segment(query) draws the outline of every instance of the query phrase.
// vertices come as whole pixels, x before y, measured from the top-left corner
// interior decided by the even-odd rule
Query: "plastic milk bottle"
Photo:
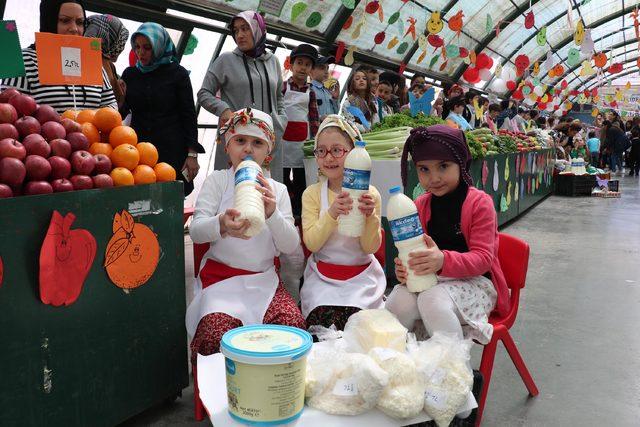
[[[411,199],[402,193],[400,186],[396,186],[388,190],[391,196],[387,205],[387,216],[395,245],[399,252],[399,257],[403,264],[407,269],[408,273],[406,287],[411,292],[422,292],[434,286],[437,282],[437,278],[435,274],[417,276],[408,266],[409,255],[412,251],[427,249],[423,236],[424,232],[422,228],[415,204]]]
[[[239,164],[235,172],[234,208],[241,213],[239,219],[248,219],[251,225],[245,233],[246,236],[253,237],[262,231],[265,223],[265,216],[264,203],[260,191],[256,188],[256,184],[260,184],[257,176],[262,172],[261,168],[249,155]]]
[[[363,234],[365,223],[365,218],[358,208],[358,200],[361,195],[368,192],[370,179],[371,167],[371,160],[365,148],[366,145],[364,141],[355,141],[355,148],[347,154],[344,164],[344,170],[342,190],[348,192],[353,202],[353,208],[348,215],[343,215],[339,216],[338,231],[341,235],[352,237],[359,237]]]

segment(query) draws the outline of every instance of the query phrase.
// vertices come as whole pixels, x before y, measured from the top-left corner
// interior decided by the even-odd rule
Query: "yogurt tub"
[[[269,426],[285,424],[299,418],[304,407],[306,357],[312,347],[312,336],[307,332],[298,328],[276,325],[252,325],[231,330],[224,334],[221,341],[221,351],[225,357],[226,378],[228,402],[228,410],[232,418],[244,424],[259,426]]]

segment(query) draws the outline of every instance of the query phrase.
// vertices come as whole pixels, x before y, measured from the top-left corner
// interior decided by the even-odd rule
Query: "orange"
[[[95,110],[83,110],[78,113],[76,120],[77,122],[82,124],[88,122],[93,122],[96,112]]]
[[[140,156],[135,146],[128,144],[123,144],[114,148],[110,156],[111,161],[115,167],[123,167],[132,171],[139,165]]]
[[[138,140],[137,135],[134,129],[130,127],[126,126],[117,126],[110,131],[109,138],[109,142],[114,148],[120,145],[124,144],[137,145]]]
[[[79,112],[78,110],[68,109],[70,110],[66,110],[61,116],[63,118],[67,118],[76,121]]]
[[[97,128],[92,123],[86,122],[81,124],[81,132],[88,138],[89,142],[89,143],[100,142],[100,134]]]
[[[115,186],[127,186],[134,185],[134,178],[132,173],[128,169],[120,167],[116,167],[111,171],[110,175],[113,181]]]
[[[172,166],[167,163],[161,162],[154,167],[154,171],[156,175],[157,182],[161,182],[176,181],[176,171]]]
[[[113,150],[110,144],[106,143],[93,142],[89,148],[89,152],[93,155],[100,154],[106,154],[104,155],[110,156]]]
[[[154,171],[152,167],[142,164],[136,167],[133,172],[134,181],[136,185],[143,184],[150,184],[156,182],[156,176]]]
[[[109,132],[114,128],[122,125],[122,118],[119,112],[111,107],[105,107],[98,110],[97,111],[92,122],[101,132]]]
[[[156,148],[153,144],[146,142],[140,142],[136,147],[140,155],[140,164],[147,165],[152,167],[156,165],[158,160],[158,153]]]

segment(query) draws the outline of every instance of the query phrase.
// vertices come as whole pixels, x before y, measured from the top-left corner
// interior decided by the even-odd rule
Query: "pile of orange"
[[[135,130],[131,127],[122,125],[122,118],[117,110],[106,107],[98,110],[66,111],[63,116],[77,121],[82,127],[82,132],[89,140],[91,154],[104,154],[110,157],[114,168],[110,174],[115,186],[133,185],[172,181],[176,180],[176,173],[172,166],[164,162],[158,163],[158,153],[156,148],[153,144],[146,142],[139,142]]]

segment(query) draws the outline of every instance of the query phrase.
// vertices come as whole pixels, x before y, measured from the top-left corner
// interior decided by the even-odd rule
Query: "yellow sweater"
[[[329,213],[325,212],[320,216],[321,206],[321,193],[322,183],[317,183],[308,187],[304,192],[302,196],[302,218],[303,240],[305,245],[310,252],[317,252],[322,248],[337,227],[338,223],[337,219],[333,219]],[[373,214],[366,219],[365,230],[363,234],[360,238],[360,245],[363,251],[368,254],[372,254],[376,252],[381,244],[381,235],[380,231],[381,223],[381,198],[378,190],[374,187],[370,185],[369,192],[373,197],[375,201],[375,210]],[[328,192],[328,202],[330,207],[336,197],[336,193],[330,190]],[[354,201],[353,209],[357,209],[357,201]]]

